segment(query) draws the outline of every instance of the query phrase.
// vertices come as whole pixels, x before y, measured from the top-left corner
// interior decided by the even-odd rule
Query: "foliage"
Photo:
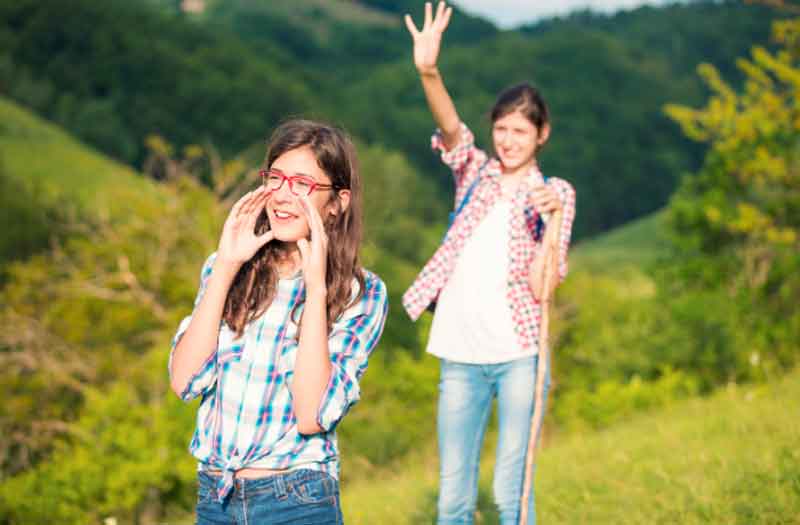
[[[187,428],[191,428],[195,413],[168,392],[163,347],[167,341],[160,341],[160,345],[147,353],[142,359],[130,361],[131,365],[123,372],[124,378],[102,387],[90,387],[85,390],[85,409],[68,434],[57,438],[51,458],[0,486],[0,523],[40,523],[48,520],[66,524],[100,523],[105,517],[114,517],[126,523],[156,523],[165,514],[189,507],[194,501],[195,463],[186,451]]]
[[[393,352],[394,358],[389,361],[376,359],[363,379],[362,396],[369,409],[356,409],[342,422],[340,440],[343,453],[343,472],[347,479],[359,479],[372,474],[378,469],[393,464],[398,464],[421,443],[426,443],[435,432],[435,402],[438,379],[438,361],[428,356],[417,361],[404,352]],[[382,351],[386,351],[386,345],[382,343]]]
[[[746,78],[744,89],[740,94],[724,82],[712,66],[706,65],[699,70],[714,93],[705,108],[695,110],[678,106],[668,106],[667,112],[679,122],[690,137],[709,142],[711,148],[703,169],[695,178],[686,179],[672,200],[670,218],[679,258],[664,273],[665,290],[688,301],[710,293],[725,297],[733,305],[731,321],[748,341],[740,346],[739,360],[755,360],[767,371],[774,372],[795,365],[797,358],[797,342],[800,338],[800,317],[795,304],[800,291],[800,181],[798,174],[800,135],[800,112],[797,101],[800,90],[800,20],[777,22],[774,31],[781,48],[773,54],[756,45],[751,60],[740,59],[739,65]]]
[[[23,259],[30,255],[47,248],[50,240],[56,233],[52,228],[52,224],[57,224],[57,207],[47,195],[47,190],[29,183],[12,179],[6,173],[0,156],[0,221],[4,226],[4,231],[0,239],[0,283],[3,279],[2,272],[6,265],[13,260]]]
[[[48,452],[51,437],[65,431],[65,423],[75,418],[85,403],[87,389],[103,387],[127,373],[118,363],[137,359],[178,322],[180,309],[192,301],[194,289],[185,276],[196,273],[196,261],[209,251],[210,239],[188,212],[204,198],[185,183],[181,188],[165,194],[171,200],[155,201],[147,208],[140,202],[135,216],[114,217],[100,209],[100,215],[71,225],[70,236],[51,250],[8,268],[8,281],[0,296],[0,301],[6,306],[0,316],[0,358],[6,371],[0,380],[8,397],[0,418],[0,431],[11,438],[3,442],[1,471],[12,473],[36,463]],[[27,408],[33,399],[43,407],[33,419]],[[124,199],[127,192],[120,191],[117,198]]]
[[[774,34],[781,48],[773,53],[755,46],[752,59],[739,62],[745,82],[740,94],[723,80],[711,65],[700,68],[714,92],[706,107],[698,110],[672,105],[666,111],[680,122],[690,137],[711,143],[704,167],[695,175],[686,177],[660,221],[643,223],[584,246],[573,255],[573,266],[577,267],[560,293],[556,372],[558,380],[554,394],[558,420],[568,426],[584,421],[608,421],[602,410],[593,416],[581,408],[587,406],[606,407],[613,417],[624,414],[627,395],[640,391],[632,385],[641,378],[647,389],[673,388],[679,398],[696,390],[707,393],[726,383],[769,380],[797,364],[797,343],[800,333],[796,301],[800,296],[798,234],[800,211],[800,188],[797,175],[798,116],[797,112],[798,76],[797,21],[777,22]],[[634,254],[632,246],[652,246],[646,253],[659,253],[656,258]],[[664,246],[655,252],[654,238]],[[667,378],[681,378],[674,385]]]
[[[447,174],[426,146],[432,123],[408,55],[411,43],[399,16],[408,10],[421,17],[422,2],[378,1],[347,5],[306,0],[295,4],[240,1],[211,2],[201,17],[178,16],[173,0],[47,2],[0,0],[0,91],[27,105],[113,156],[141,166],[147,155],[145,137],[157,132],[180,151],[189,144],[213,145],[225,159],[257,140],[279,120],[299,113],[343,123],[364,142],[403,152],[417,170],[439,181],[440,202],[449,203],[452,189]],[[554,134],[541,159],[546,173],[566,178],[576,186],[579,203],[575,239],[596,234],[662,207],[677,183],[677,173],[698,167],[704,147],[687,142],[658,109],[666,102],[700,103],[701,87],[690,71],[704,56],[728,71],[734,58],[753,42],[766,42],[771,12],[734,3],[695,2],[687,6],[637,10],[629,14],[553,20],[519,31],[500,32],[488,22],[458,12],[448,32],[442,68],[463,117],[477,132],[481,145],[488,148],[486,114],[499,90],[516,81],[529,80],[540,86],[553,112]],[[476,66],[475,56],[492,57]]]
[[[280,62],[282,54],[274,45],[261,58],[234,37],[199,28],[188,21],[165,16],[136,2],[80,0],[75,2],[0,1],[0,42],[4,42],[0,84],[1,92],[24,102],[108,153],[127,162],[142,162],[144,137],[155,131],[168,132],[169,139],[182,146],[202,140],[214,140],[227,155],[247,145],[284,116],[304,109],[310,97],[299,74],[288,71]]]

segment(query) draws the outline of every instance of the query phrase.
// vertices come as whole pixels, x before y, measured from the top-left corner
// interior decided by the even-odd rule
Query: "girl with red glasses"
[[[294,120],[282,125],[274,132],[266,157],[261,187],[243,196],[233,207],[226,219],[217,249],[203,265],[199,290],[192,314],[183,320],[174,339],[168,367],[173,391],[186,402],[200,396],[196,428],[189,448],[198,461],[197,524],[248,523],[341,524],[342,517],[339,503],[337,425],[349,408],[359,400],[359,381],[367,367],[368,358],[381,335],[387,311],[387,290],[382,280],[359,265],[358,252],[362,229],[360,180],[354,146],[340,129],[310,121]]]
[[[444,240],[403,297],[404,307],[414,320],[433,303],[437,304],[426,350],[441,359],[438,413],[440,484],[438,507],[438,524],[472,523],[476,502],[480,449],[493,398],[497,398],[499,429],[493,488],[501,525],[518,524],[526,454],[529,439],[539,355],[539,324],[544,283],[543,228],[541,217],[560,212],[562,217],[557,261],[559,278],[552,280],[553,287],[567,275],[567,251],[575,209],[575,192],[568,182],[555,178],[545,179],[535,157],[550,135],[549,112],[539,92],[525,82],[502,91],[491,113],[493,155],[477,147],[470,129],[462,122],[445,87],[437,63],[442,37],[453,11],[441,1],[434,17],[431,4],[426,2],[424,25],[419,30],[408,14],[404,20],[413,39],[413,59],[437,128],[431,145],[454,174],[456,215]],[[530,520],[535,516],[531,492],[527,512]]]

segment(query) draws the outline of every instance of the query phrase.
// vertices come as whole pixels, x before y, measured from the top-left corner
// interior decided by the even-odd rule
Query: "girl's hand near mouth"
[[[240,266],[252,258],[259,249],[274,238],[273,232],[270,230],[259,235],[255,233],[256,222],[263,209],[270,192],[261,187],[246,194],[234,204],[224,224],[216,255],[220,261]]]
[[[297,197],[307,219],[310,231],[310,239],[300,239],[296,242],[301,255],[304,280],[308,294],[315,293],[326,294],[326,277],[328,246],[328,239],[321,216],[307,196]]]

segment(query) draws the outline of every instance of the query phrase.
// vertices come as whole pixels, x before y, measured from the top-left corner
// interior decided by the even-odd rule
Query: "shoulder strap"
[[[482,173],[490,159],[487,155],[487,158],[481,166],[475,179],[470,185],[461,201],[456,209],[452,215],[451,222],[458,216],[469,201],[475,189],[482,177]]]
[[[481,176],[480,177],[480,173],[471,184],[467,190],[466,194],[464,196],[455,211],[454,216],[458,216],[469,201],[474,190],[480,180]]]

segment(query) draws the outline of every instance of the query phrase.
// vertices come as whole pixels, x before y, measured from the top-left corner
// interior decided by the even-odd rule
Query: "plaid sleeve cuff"
[[[471,158],[474,147],[474,135],[465,124],[461,121],[459,133],[459,142],[455,147],[448,151],[445,146],[441,130],[437,128],[431,138],[431,146],[432,150],[439,153],[443,162],[454,171],[462,170],[467,165]]]
[[[216,382],[217,374],[217,352],[214,350],[190,379],[184,389],[179,395],[180,399],[186,402],[190,401],[209,391],[213,387]],[[171,377],[172,374],[172,362],[175,348],[183,335],[191,320],[191,316],[187,316],[182,322],[173,340],[168,365],[168,370]]]
[[[559,249],[558,267],[560,280],[565,279],[568,272],[568,252],[576,209],[576,193],[572,185],[563,179],[554,179],[555,187],[562,201],[562,216],[561,229],[559,237],[560,244]]]
[[[183,401],[189,401],[203,394],[213,387],[216,382],[217,374],[217,352],[212,353],[190,379],[180,396]],[[194,304],[195,309],[200,302],[205,292],[212,271],[216,253],[212,253],[205,262],[201,271],[199,289]],[[168,371],[171,380],[172,372],[172,363],[175,349],[188,328],[193,314],[184,318],[180,324],[172,341],[168,364]]]
[[[358,305],[351,306],[350,313],[343,316],[341,320],[334,325],[329,341],[329,349],[332,366],[331,378],[323,395],[317,419],[319,426],[326,432],[333,430],[345,414],[360,398],[360,378],[366,370],[369,356],[376,345],[382,333],[388,309],[388,304],[386,288],[382,281],[375,276],[369,276],[366,282],[366,290]]]

